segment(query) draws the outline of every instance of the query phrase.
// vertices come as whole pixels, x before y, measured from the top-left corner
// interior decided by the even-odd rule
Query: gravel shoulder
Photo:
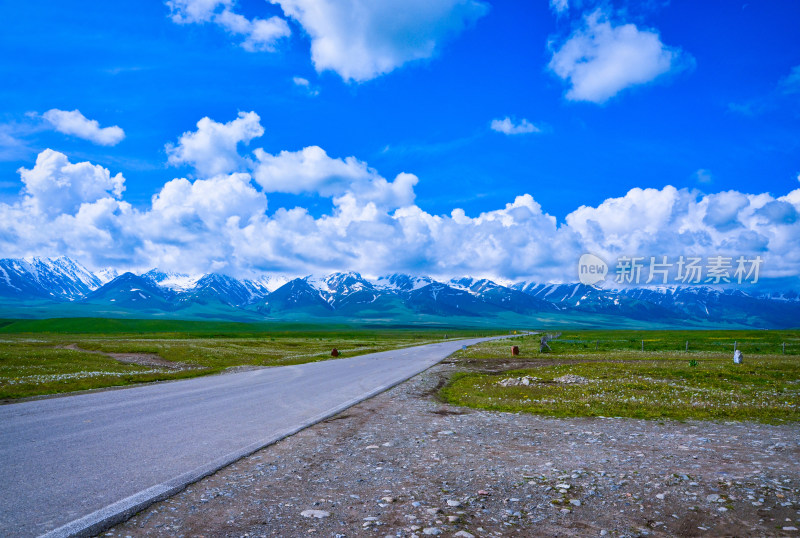
[[[457,366],[444,362],[402,384],[215,473],[103,534],[110,536],[321,536],[332,537],[379,536],[616,536],[800,536],[800,428],[795,424],[777,426],[751,423],[686,422],[591,418],[559,419],[467,409],[441,403],[435,395]]]

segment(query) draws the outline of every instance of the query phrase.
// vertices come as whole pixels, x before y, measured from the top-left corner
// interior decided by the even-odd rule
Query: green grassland
[[[540,330],[536,334],[519,336],[511,340],[491,341],[457,352],[456,357],[481,359],[507,358],[511,345],[518,345],[522,358],[552,358],[578,354],[605,356],[610,353],[640,352],[627,355],[631,359],[652,357],[652,353],[685,352],[687,341],[689,355],[698,352],[709,352],[727,354],[732,357],[734,345],[745,354],[782,354],[783,344],[787,355],[800,355],[800,331],[786,330],[767,331],[763,330],[695,330],[688,331],[658,330],[637,331],[629,330],[609,330],[564,331]],[[539,352],[539,342],[542,335],[559,333],[559,337],[549,343],[552,351],[544,355]],[[641,353],[643,340],[645,354]]]
[[[458,352],[452,358],[462,367],[439,393],[449,403],[485,409],[563,417],[625,417],[650,419],[750,420],[772,423],[800,420],[800,331],[577,331],[564,333],[550,344],[552,352],[539,353],[539,335],[483,343]],[[525,376],[536,378],[528,385],[501,386],[500,381]],[[587,379],[586,384],[566,384],[555,381],[568,373]],[[744,355],[744,364],[737,365],[732,362],[734,342]],[[511,359],[510,345],[520,346],[520,356]],[[503,369],[504,364],[512,365],[513,369]],[[689,352],[684,351],[689,340]]]
[[[539,338],[550,331],[482,343],[456,353],[450,358],[462,367],[439,393],[449,403],[487,409],[565,417],[592,416],[667,419],[752,420],[764,422],[800,421],[800,331],[626,330],[611,331],[565,330],[546,353],[539,353]],[[176,379],[219,373],[233,367],[288,365],[330,359],[330,350],[336,347],[344,357],[455,338],[507,334],[506,330],[409,325],[391,327],[361,324],[257,323],[86,318],[66,318],[45,320],[0,320],[0,398],[8,400],[24,397]],[[181,368],[120,362],[107,353],[143,354],[180,364]],[[500,386],[499,380],[524,376],[538,378],[528,386]],[[565,384],[554,381],[568,373],[586,378],[586,384]],[[732,364],[733,344],[744,353],[744,365]],[[519,346],[520,356],[511,358],[510,346]]]
[[[299,324],[263,324],[162,320],[134,320],[82,318],[46,320],[0,320],[0,400],[214,374],[236,366],[267,366],[288,365],[330,359],[332,348],[337,348],[344,357],[422,344],[451,338],[493,334],[489,331],[415,328],[378,329],[340,325],[315,326]],[[180,369],[125,363],[95,352],[148,354],[189,367]]]

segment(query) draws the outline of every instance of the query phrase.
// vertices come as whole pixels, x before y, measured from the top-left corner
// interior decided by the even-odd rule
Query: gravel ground
[[[457,536],[800,536],[800,434],[798,425],[774,426],[748,423],[672,422],[596,418],[560,419],[472,410],[445,405],[434,397],[456,365],[442,363],[407,382],[221,470],[103,534],[110,536],[247,536],[404,537],[434,535]]]

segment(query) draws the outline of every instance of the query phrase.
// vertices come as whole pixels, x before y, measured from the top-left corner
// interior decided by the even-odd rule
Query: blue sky
[[[587,2],[436,0],[375,3],[362,0],[258,0],[184,0],[123,2],[7,2],[0,5],[0,17],[11,22],[0,36],[0,201],[5,206],[3,248],[8,255],[71,255],[91,266],[171,266],[176,270],[310,272],[350,268],[376,274],[397,269],[432,274],[478,273],[506,278],[566,279],[571,259],[590,248],[610,258],[632,248],[645,254],[717,253],[772,253],[795,246],[800,183],[800,4],[796,2]],[[215,140],[181,154],[183,133],[202,133],[201,117],[223,126],[252,111],[262,135]],[[86,187],[63,166],[86,162],[124,177],[124,189]],[[154,200],[174,178],[187,178],[188,190],[174,200],[192,217],[156,218]],[[190,191],[228,192],[235,173],[249,176],[233,190],[248,199],[220,196],[214,216],[182,203]],[[531,219],[495,229],[481,228],[485,222],[514,218],[500,213],[522,195]],[[193,221],[183,239],[136,232]],[[24,177],[47,148],[66,157],[59,164]],[[405,172],[417,180],[389,196],[371,192]],[[48,197],[63,197],[66,182],[74,200],[57,214],[41,210]],[[666,203],[673,209],[643,237],[641,221]],[[78,215],[107,198],[118,204],[88,222]],[[455,259],[445,252],[456,236],[476,242]],[[799,257],[773,264],[777,276],[797,275]],[[326,156],[312,172],[302,149],[319,146]],[[628,215],[631,230],[624,234],[602,215]],[[209,168],[197,159],[219,152],[227,166]],[[214,228],[233,216],[238,219],[238,237]],[[368,260],[375,251],[404,253],[384,264]],[[338,252],[324,251],[332,242],[318,231],[337,228]],[[225,243],[208,249],[200,228]],[[546,253],[543,243],[562,245],[564,256]],[[305,224],[282,214],[301,207]],[[464,211],[463,234],[451,213],[457,208]],[[258,171],[257,147],[272,159]],[[595,211],[587,217],[574,213],[582,206]],[[296,174],[306,175],[305,187],[297,187]],[[377,213],[364,216],[370,202]],[[45,222],[32,215],[50,213]]]

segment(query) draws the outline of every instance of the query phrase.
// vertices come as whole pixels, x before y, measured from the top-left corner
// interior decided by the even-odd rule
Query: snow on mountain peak
[[[119,273],[116,269],[108,268],[95,272],[94,274],[100,282],[102,286],[103,285],[118,277]]]
[[[323,277],[306,277],[305,281],[315,289],[326,295],[336,294],[344,296],[374,287],[370,282],[366,280],[357,272],[336,272]]]
[[[62,256],[57,258],[35,257],[30,257],[22,259],[6,259],[0,260],[3,276],[8,287],[20,293],[24,289],[37,295],[48,297],[56,297],[69,300],[74,300],[99,287],[102,283],[97,277],[82,265]]]
[[[394,274],[379,277],[374,284],[376,288],[398,291],[411,291],[419,289],[435,282],[434,280],[428,277],[422,277],[412,276],[405,274]]]
[[[243,280],[242,283],[251,290],[265,291],[269,294],[289,282],[290,279],[281,275],[277,276],[267,275],[263,275],[256,278]]]
[[[152,269],[141,276],[150,280],[160,287],[179,292],[188,291],[194,289],[198,281],[205,275],[190,275],[181,273],[169,272],[164,272],[157,269]]]

